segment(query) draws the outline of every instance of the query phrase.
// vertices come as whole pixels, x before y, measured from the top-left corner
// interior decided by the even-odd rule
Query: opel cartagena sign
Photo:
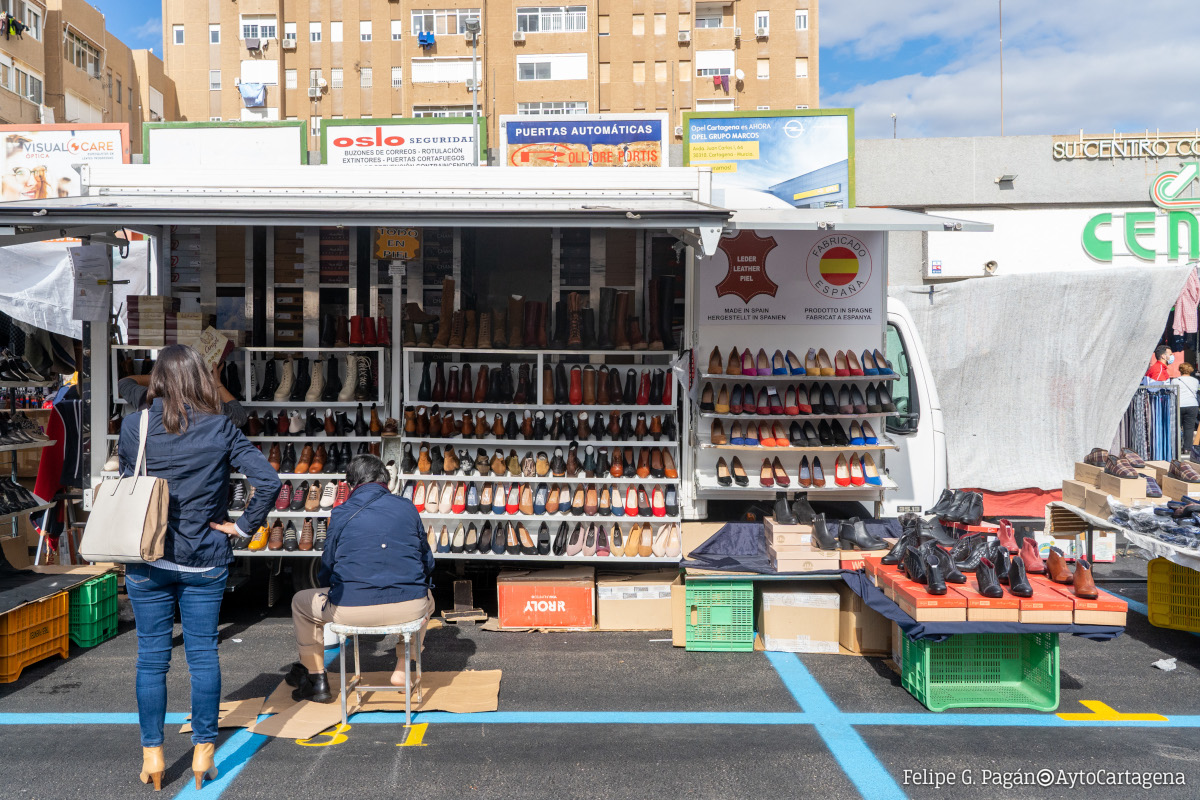
[[[483,146],[476,138],[476,130],[481,138],[487,137],[485,123],[481,118],[477,129],[469,117],[366,120],[322,120],[321,129],[322,162],[326,164],[356,167],[413,167],[474,166],[476,152],[482,152]]]

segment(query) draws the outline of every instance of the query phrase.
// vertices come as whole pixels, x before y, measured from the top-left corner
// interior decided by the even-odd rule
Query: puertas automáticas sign
[[[666,166],[666,115],[613,115],[574,115],[555,118],[501,116],[501,141],[505,166],[596,167],[643,167]]]
[[[359,167],[401,167],[474,166],[474,154],[478,147],[475,135],[476,128],[469,119],[431,124],[404,122],[361,125],[327,125],[324,120],[321,133],[325,164]]]
[[[700,313],[702,324],[835,324],[878,325],[882,319],[883,283],[877,263],[883,240],[882,233],[828,233],[805,231],[741,231],[721,239],[716,255],[702,262]]]

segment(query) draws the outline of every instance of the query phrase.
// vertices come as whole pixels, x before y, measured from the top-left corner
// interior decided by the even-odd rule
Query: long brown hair
[[[200,354],[192,347],[175,344],[162,349],[150,374],[148,400],[161,399],[163,406],[163,426],[169,433],[182,434],[188,428],[188,411],[194,414],[221,414],[221,403],[217,385]]]

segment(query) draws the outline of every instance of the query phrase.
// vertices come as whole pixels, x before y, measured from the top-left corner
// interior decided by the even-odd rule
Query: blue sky
[[[1141,130],[1188,131],[1200,125],[1188,77],[1200,73],[1200,47],[1195,46],[1194,22],[1183,0],[1003,0],[1005,134],[1136,132]],[[997,0],[828,0],[819,4],[821,106],[856,108],[856,134],[861,138],[891,137],[894,112],[899,137],[997,135],[1000,131],[1000,80]],[[107,15],[109,27],[131,46],[162,51],[160,0],[89,0]]]

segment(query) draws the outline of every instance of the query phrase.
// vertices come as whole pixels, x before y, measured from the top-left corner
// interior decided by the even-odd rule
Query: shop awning
[[[734,211],[726,226],[727,230],[830,230],[853,231],[953,231],[992,232],[993,226],[989,223],[936,216],[890,208],[858,207],[849,209],[754,209]]]

